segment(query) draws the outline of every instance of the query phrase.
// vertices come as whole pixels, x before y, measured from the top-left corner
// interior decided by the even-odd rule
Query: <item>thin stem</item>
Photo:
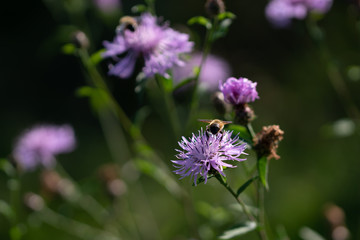
[[[165,89],[164,82],[164,81],[160,76],[156,75],[156,77],[155,75],[156,81],[162,93],[165,105],[174,134],[174,135],[177,140],[179,136],[180,138],[180,127],[179,118],[177,113],[176,106],[174,102],[172,95],[171,97],[171,92],[169,92]]]
[[[45,223],[50,225],[58,229],[62,230],[79,238],[88,240],[91,239],[102,239],[117,240],[121,239],[119,236],[104,230],[98,229],[86,224],[74,220],[66,217],[54,211],[49,208],[45,207],[45,208],[38,212],[36,215],[39,219]]]
[[[250,221],[252,221],[256,223],[257,221],[256,219],[250,212],[243,201],[237,195],[233,190],[223,178],[221,175],[217,174],[216,177],[218,180],[231,194],[241,206],[242,207],[244,212]]]
[[[102,90],[106,93],[109,98],[111,104],[111,108],[119,119],[124,129],[130,135],[134,137],[134,135],[135,135],[138,136],[139,131],[127,116],[121,107],[119,106],[114,98],[111,93],[103,79],[95,67],[90,61],[89,55],[88,54],[86,50],[80,49],[79,51],[79,55],[82,62],[86,69],[90,75],[91,79],[96,87]],[[135,134],[134,133],[134,129],[135,130]]]
[[[205,41],[204,45],[202,58],[200,63],[199,68],[194,80],[194,87],[193,92],[190,109],[190,113],[188,118],[187,129],[191,126],[192,117],[197,110],[198,106],[198,94],[199,78],[207,57],[210,52],[213,41],[213,34],[218,24],[218,20],[219,19],[215,18],[212,26],[211,29],[206,31]]]
[[[246,126],[246,128],[252,139],[253,140],[254,139],[256,135],[254,131],[251,123],[248,123]]]
[[[261,229],[260,234],[262,235],[262,239],[268,239],[266,234],[265,227],[265,209],[264,204],[265,200],[264,195],[264,188],[263,186],[259,186],[258,189],[259,195],[258,193],[259,199],[258,198],[259,210],[259,224],[261,225]],[[258,181],[259,183],[261,182],[259,181]]]
[[[348,116],[353,119],[358,120],[360,119],[360,112],[358,108],[352,98],[349,90],[339,68],[332,58],[330,51],[325,41],[325,36],[321,28],[317,25],[315,21],[309,18],[306,25],[309,34],[312,39],[316,44],[318,48],[319,54],[322,58],[323,61],[326,65],[326,72],[333,88],[337,94]]]

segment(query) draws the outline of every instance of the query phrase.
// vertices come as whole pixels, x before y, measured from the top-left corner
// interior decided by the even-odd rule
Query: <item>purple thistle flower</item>
[[[144,13],[137,19],[135,29],[129,29],[120,26],[119,30],[116,35],[113,42],[104,41],[104,45],[107,51],[103,54],[103,57],[112,57],[117,63],[109,70],[109,74],[123,78],[129,78],[133,72],[136,61],[138,57],[142,56],[145,61],[143,71],[147,77],[153,77],[156,73],[168,78],[167,70],[176,65],[182,65],[185,63],[179,58],[179,54],[191,52],[194,43],[189,41],[189,36],[185,34],[176,31],[170,28],[166,25],[161,26],[157,24],[157,18],[148,13]],[[125,54],[125,57],[119,57],[120,54]]]
[[[291,24],[291,19],[295,18],[296,19],[304,19],[308,13],[308,12],[313,11],[320,13],[326,13],[330,8],[332,4],[332,0],[272,0],[267,6],[265,10],[265,14],[268,19],[274,26],[279,27],[286,27]]]
[[[219,86],[219,88],[222,92],[224,96],[224,100],[228,103],[235,105],[243,104],[255,101],[255,99],[259,99],[258,92],[257,94],[256,87],[257,83],[241,77],[238,79],[232,77],[228,79],[227,79],[225,83]]]
[[[67,125],[60,126],[50,125],[43,125],[39,126],[36,126],[24,132],[19,138],[14,148],[13,153],[14,158],[17,163],[25,170],[32,170],[38,165],[42,165],[47,168],[50,168],[54,166],[56,162],[55,159],[55,155],[72,151],[75,147],[76,143],[74,132],[71,126]]]
[[[236,166],[223,162],[228,160],[235,161],[242,161],[247,160],[239,158],[241,154],[245,154],[246,144],[239,141],[238,135],[231,139],[232,132],[226,131],[216,134],[215,135],[201,129],[198,135],[193,134],[191,138],[187,139],[185,137],[178,143],[182,150],[175,149],[179,152],[176,156],[176,158],[181,160],[171,160],[175,164],[174,167],[178,169],[174,171],[177,174],[181,175],[181,179],[188,176],[190,176],[194,181],[195,186],[199,176],[202,176],[205,180],[205,184],[207,181],[207,177],[209,173],[219,173],[224,176],[224,167],[235,168]]]

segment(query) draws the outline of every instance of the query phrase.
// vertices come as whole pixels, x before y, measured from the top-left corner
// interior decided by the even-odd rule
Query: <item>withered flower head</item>
[[[225,5],[223,1],[224,0],[207,0],[206,5],[205,3],[205,8],[208,14],[212,17],[214,17],[220,14],[221,13],[225,12]]]
[[[261,156],[267,156],[268,159],[275,158],[277,161],[280,157],[276,152],[279,143],[283,138],[284,131],[282,131],[278,125],[273,125],[269,126],[264,126],[262,130],[258,133],[256,135],[254,139],[254,148],[260,157]]]

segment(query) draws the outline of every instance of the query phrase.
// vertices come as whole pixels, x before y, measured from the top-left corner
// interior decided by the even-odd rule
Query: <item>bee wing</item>
[[[198,121],[208,123],[210,123],[214,120],[206,119],[198,119]]]
[[[223,124],[228,124],[232,123],[232,121],[222,121]]]

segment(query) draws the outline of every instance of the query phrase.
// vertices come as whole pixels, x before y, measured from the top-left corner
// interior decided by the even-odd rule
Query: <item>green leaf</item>
[[[218,20],[220,21],[227,18],[231,19],[235,19],[236,17],[236,15],[234,13],[230,12],[222,12],[224,13],[220,13],[217,17]]]
[[[247,233],[256,229],[257,224],[255,222],[251,222],[250,221],[243,223],[239,224],[234,227],[230,229],[225,231],[221,236],[218,237],[221,239],[229,239],[246,234]]]
[[[176,90],[194,81],[194,78],[188,78],[183,80],[175,86],[173,90],[175,91]]]
[[[148,9],[146,5],[142,4],[140,4],[133,6],[131,9],[131,11],[134,13],[140,13],[148,11]]]
[[[302,227],[299,232],[300,237],[304,240],[325,240],[325,238],[315,231],[308,227]]]
[[[225,36],[227,34],[228,30],[228,29],[232,23],[232,19],[228,18],[225,19],[220,22],[218,29],[214,32],[214,33],[212,37],[211,41],[214,41],[220,38]]]
[[[188,24],[191,25],[195,24],[195,23],[203,26],[207,29],[211,29],[212,27],[211,21],[208,19],[202,16],[195,16],[188,20]]]
[[[0,214],[4,216],[11,222],[15,218],[15,214],[13,210],[8,203],[2,200],[0,200]]]
[[[62,48],[62,51],[64,54],[71,55],[75,54],[76,48],[77,47],[73,44],[71,43],[67,43],[69,44],[65,44]]]
[[[14,176],[15,172],[15,170],[11,163],[6,159],[0,159],[0,170],[1,170],[7,174],[9,176]]]
[[[269,189],[267,180],[268,172],[268,161],[266,156],[263,156],[257,161],[257,165],[260,179],[262,183],[267,190]]]
[[[111,102],[110,98],[106,92],[104,90],[87,86],[83,86],[78,89],[76,93],[79,97],[88,97],[90,98],[90,102],[94,110],[98,111],[107,107],[111,104]]]
[[[178,184],[165,170],[151,162],[140,158],[135,158],[137,159],[134,159],[136,165],[140,172],[147,175],[151,177],[164,187],[175,197],[179,199],[181,199],[180,198],[182,194],[182,190]]]
[[[90,58],[90,62],[94,65],[96,65],[103,60],[102,53],[105,52],[105,49],[101,49],[91,55]]]
[[[246,128],[247,127],[241,126],[243,125],[230,124],[228,125],[227,126],[227,130],[233,131],[233,134],[238,134],[239,132],[239,137],[245,141],[250,144],[252,144],[252,139]]]
[[[256,176],[252,178],[247,181],[237,190],[236,195],[237,196],[239,196],[252,182],[258,178],[258,176]]]
[[[173,89],[173,82],[172,78],[166,78],[162,76],[158,75],[160,76],[158,76],[162,82],[162,84],[164,88],[165,92],[171,92]]]

